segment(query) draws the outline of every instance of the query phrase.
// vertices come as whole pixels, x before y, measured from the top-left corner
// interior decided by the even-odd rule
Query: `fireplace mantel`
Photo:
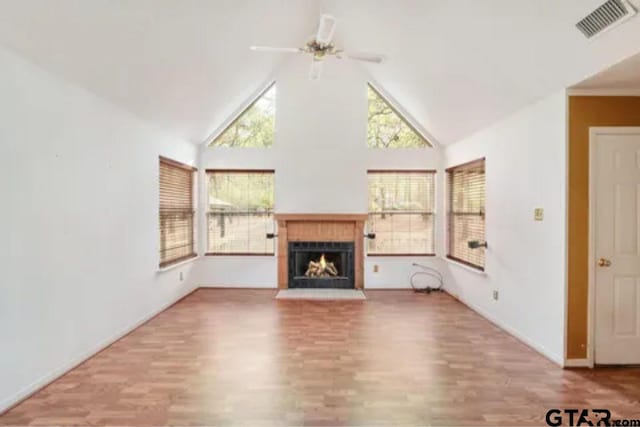
[[[281,213],[274,215],[278,225],[278,288],[288,288],[288,243],[295,241],[353,241],[355,246],[355,288],[364,289],[364,225],[368,214],[305,214],[295,213],[289,214]]]

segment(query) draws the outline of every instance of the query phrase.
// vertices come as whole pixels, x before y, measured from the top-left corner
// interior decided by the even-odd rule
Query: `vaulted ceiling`
[[[579,93],[586,91],[597,92],[605,92],[621,94],[627,94],[631,93],[637,96],[640,92],[640,54],[636,54],[585,80],[572,87],[572,90]]]
[[[469,135],[505,115],[541,97],[571,85],[640,50],[640,17],[632,20],[590,42],[575,29],[574,24],[604,0],[209,0],[91,0],[17,0],[3,3],[0,19],[0,43],[53,73],[100,96],[159,127],[188,140],[200,143],[287,60],[281,55],[257,54],[247,48],[253,44],[299,46],[314,32],[319,12],[330,12],[338,18],[336,43],[348,50],[380,52],[388,58],[384,64],[365,66],[365,71],[439,141],[447,144]]]

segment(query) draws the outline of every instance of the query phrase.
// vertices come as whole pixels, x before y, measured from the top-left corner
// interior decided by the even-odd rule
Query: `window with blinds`
[[[207,216],[208,230],[208,255],[274,255],[274,240],[265,238],[267,233],[272,233],[274,229],[273,209],[274,205],[274,170],[207,170],[209,204]]]
[[[475,244],[469,242],[476,242],[481,245],[485,242],[485,160],[482,159],[447,169],[448,189],[448,258],[449,258],[484,271],[485,259],[485,250],[483,246],[472,248]]]
[[[159,210],[159,222],[160,246],[159,251],[160,259],[159,264],[161,268],[183,260],[196,256],[194,245],[194,213],[193,192],[195,168],[172,160],[161,157],[159,163],[159,193],[160,197]]]
[[[368,171],[368,232],[376,235],[375,239],[368,239],[367,255],[431,255],[435,254],[434,241],[435,171],[373,171]]]

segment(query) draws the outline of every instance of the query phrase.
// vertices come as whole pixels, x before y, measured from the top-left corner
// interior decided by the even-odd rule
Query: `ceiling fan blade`
[[[309,79],[312,80],[316,80],[321,76],[322,70],[322,61],[317,60],[313,60],[311,64],[309,75]]]
[[[250,46],[250,50],[255,51],[271,52],[292,53],[303,53],[303,50],[299,48],[276,47],[262,46]]]
[[[350,54],[348,53],[344,53],[341,55],[350,59],[368,62],[375,63],[381,63],[384,61],[384,57],[381,55],[366,53],[354,53]]]
[[[320,20],[317,34],[315,39],[318,44],[324,45],[328,45],[331,41],[333,37],[336,28],[336,24],[337,20],[334,16],[327,14],[321,14]]]

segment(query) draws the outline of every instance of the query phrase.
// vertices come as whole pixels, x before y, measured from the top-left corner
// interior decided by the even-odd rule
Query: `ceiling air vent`
[[[575,26],[589,39],[620,24],[635,15],[636,11],[630,3],[626,0],[609,0],[603,4],[579,22]]]

